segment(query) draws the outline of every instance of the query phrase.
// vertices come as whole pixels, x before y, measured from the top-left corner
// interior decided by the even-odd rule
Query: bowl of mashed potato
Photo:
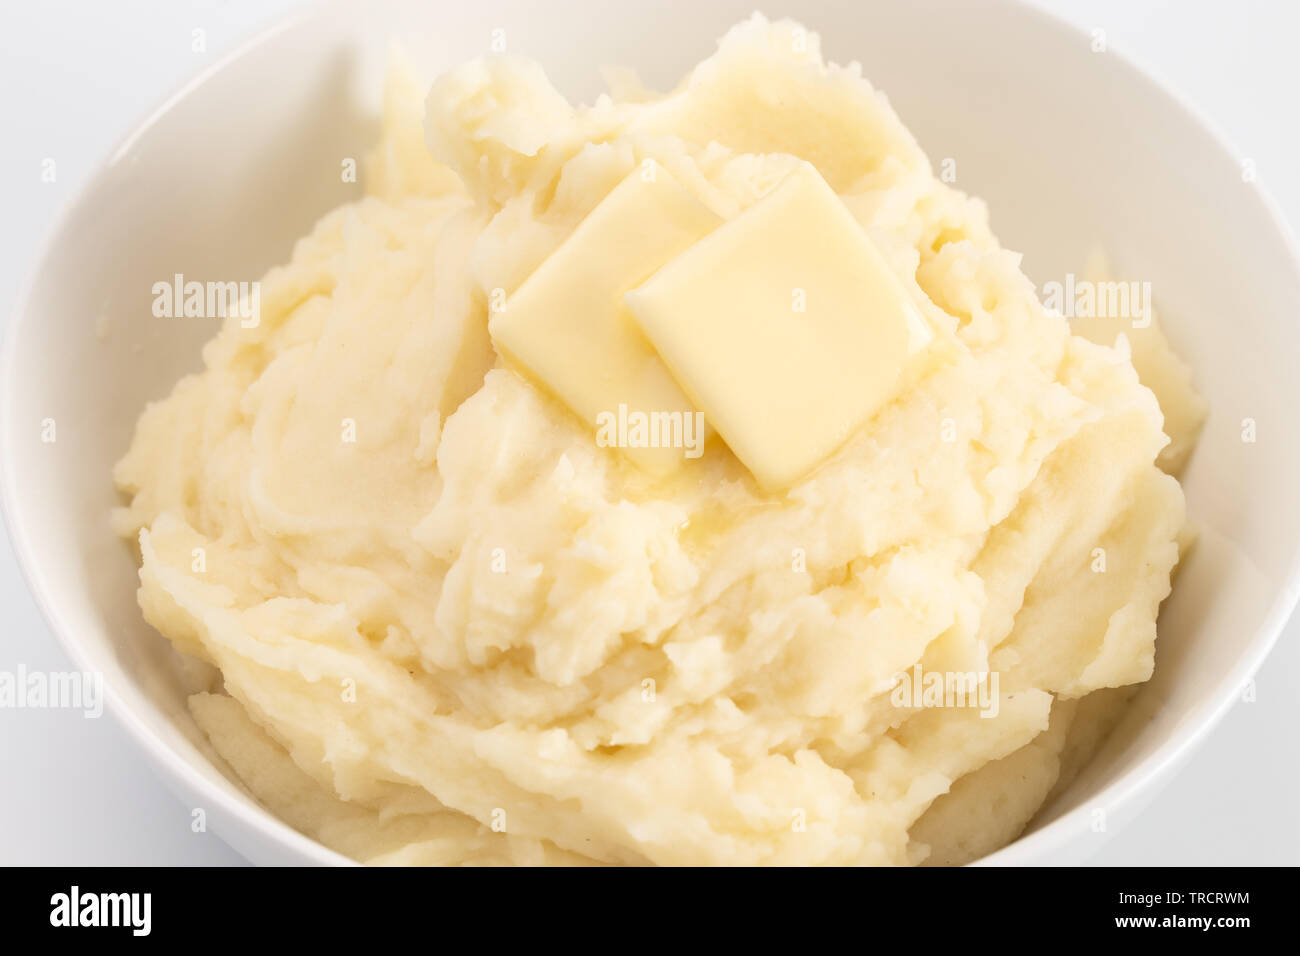
[[[1114,52],[1020,5],[935,3],[799,6],[797,21],[736,3],[607,5],[327,6],[266,34],[212,71],[134,133],[92,181],[52,238],[7,343],[3,419],[6,515],[33,592],[76,661],[106,675],[111,706],[215,830],[254,861],[434,865],[939,865],[1080,860],[1120,827],[1242,691],[1296,602],[1299,467],[1286,418],[1300,402],[1289,324],[1300,281],[1294,241],[1234,157],[1189,113]]]

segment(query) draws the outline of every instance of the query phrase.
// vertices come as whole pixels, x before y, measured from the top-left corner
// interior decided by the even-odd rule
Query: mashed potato
[[[1092,343],[1045,309],[1013,254],[991,236],[982,204],[939,182],[913,138],[857,69],[823,64],[814,35],[758,17],[737,27],[670,95],[630,92],[578,109],[551,87],[538,64],[507,56],[474,61],[441,77],[428,95],[400,68],[388,82],[383,139],[370,159],[367,197],[331,212],[262,283],[261,321],[251,329],[232,318],[204,350],[205,367],[146,410],[114,478],[131,502],[114,516],[121,534],[139,541],[142,611],[179,651],[212,665],[210,680],[190,699],[193,715],[238,780],[270,810],[325,844],[366,863],[901,864],[966,861],[1015,838],[1056,784],[1075,720],[1088,721],[1090,695],[1151,677],[1159,603],[1168,594],[1185,522],[1183,492],[1156,461],[1168,444],[1188,449],[1200,422],[1183,375],[1162,375],[1178,392],[1158,396],[1141,382],[1126,341]],[[765,495],[720,443],[667,483],[641,474],[565,409],[500,362],[486,328],[492,296],[515,289],[613,188],[645,159],[655,160],[724,220],[766,195],[801,158],[815,164],[908,287],[923,296],[955,353],[870,420],[840,451],[783,495]],[[898,696],[900,674],[996,674],[993,697],[979,708]],[[1148,367],[1181,369],[1161,339],[1142,343]]]

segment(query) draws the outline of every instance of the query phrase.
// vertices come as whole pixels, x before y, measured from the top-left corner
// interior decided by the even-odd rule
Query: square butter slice
[[[505,309],[492,315],[488,328],[501,355],[569,406],[596,434],[602,416],[620,417],[620,405],[627,414],[693,415],[696,411],[644,336],[623,302],[624,294],[718,225],[722,221],[660,166],[647,161],[616,186],[580,224],[572,235],[506,300]],[[620,449],[640,467],[658,476],[672,472],[684,462],[686,449],[679,447],[626,447]]]
[[[836,451],[849,435],[896,395],[911,357],[926,347],[933,335],[929,324],[862,228],[810,163],[794,168],[770,193],[687,250],[626,296],[624,300],[677,380],[765,491],[787,488]]]

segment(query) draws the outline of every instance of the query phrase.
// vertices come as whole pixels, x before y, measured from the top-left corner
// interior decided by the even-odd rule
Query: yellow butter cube
[[[696,433],[701,418],[656,354],[623,303],[623,295],[714,228],[722,221],[661,167],[648,161],[623,180],[580,224],[576,230],[506,301],[505,309],[491,316],[489,328],[499,353],[575,411],[604,445],[610,435],[622,437],[621,449],[639,466],[658,475],[673,471],[687,456],[698,456],[702,433]],[[627,428],[629,418],[635,424],[638,419],[680,426],[687,415],[683,440],[689,447],[664,447],[662,430]]]
[[[897,394],[909,361],[934,337],[928,322],[859,224],[811,164],[798,166],[764,198],[706,236],[625,297],[625,302],[681,386],[765,491],[789,487],[836,451],[851,434]]]

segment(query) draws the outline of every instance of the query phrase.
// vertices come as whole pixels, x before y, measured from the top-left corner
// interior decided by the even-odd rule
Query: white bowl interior
[[[172,277],[256,280],[326,210],[360,193],[339,179],[342,159],[362,156],[375,137],[374,113],[391,38],[398,37],[427,77],[486,49],[499,28],[510,50],[536,56],[570,97],[589,101],[600,89],[598,67],[625,63],[662,88],[712,50],[715,37],[752,10],[754,0],[612,4],[592,0],[539,8],[527,0],[452,3],[390,2],[320,8],[249,45],[172,99],[122,145],[56,229],[11,329],[4,385],[5,495],[15,544],[45,614],[81,666],[104,672],[115,708],[188,801],[208,808],[214,829],[254,861],[337,862],[339,858],[272,819],[213,768],[188,713],[168,644],[140,619],[133,555],[110,532],[106,515],[117,500],[109,475],[145,402],[165,395],[180,375],[199,366],[199,346],[216,331],[209,320],[161,320],[151,316],[152,284]],[[1300,536],[1300,455],[1289,435],[1292,410],[1300,406],[1300,377],[1291,372],[1293,307],[1300,299],[1300,272],[1290,238],[1232,156],[1201,123],[1118,55],[1092,52],[1087,37],[1010,0],[927,0],[905,4],[804,0],[765,6],[768,16],[793,15],[821,33],[827,58],[860,61],[934,159],[955,158],[960,187],[988,199],[995,229],[1039,283],[1082,271],[1087,252],[1100,245],[1124,272],[1149,281],[1175,347],[1191,364],[1213,411],[1186,478],[1189,506],[1202,535],[1162,615],[1156,674],[1098,758],[997,862],[1073,859],[1088,852],[1089,809],[1103,806],[1120,820],[1223,711],[1259,663],[1295,600],[1296,543]],[[1255,420],[1258,441],[1242,442],[1241,421]],[[56,421],[57,441],[40,439],[46,418]]]

